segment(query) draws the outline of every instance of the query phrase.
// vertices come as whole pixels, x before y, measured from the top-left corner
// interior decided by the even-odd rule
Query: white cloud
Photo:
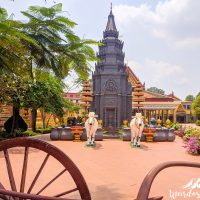
[[[200,14],[200,1],[194,0],[163,0],[153,7],[144,3],[139,5],[140,6],[122,4],[114,6],[113,12],[115,16],[117,27],[124,42],[124,49],[126,56],[125,60],[127,60],[134,72],[141,80],[141,81],[146,83],[146,87],[156,86],[161,88],[168,92],[174,91],[178,97],[179,96],[184,99],[187,94],[196,94],[199,90],[200,58],[199,60],[200,44],[200,28],[199,24]]]
[[[145,30],[152,34],[155,38],[156,37],[164,39],[170,43],[172,43],[177,47],[194,47],[193,43],[200,46],[199,39],[200,41],[200,28],[199,24],[200,14],[199,10],[200,8],[200,1],[188,0],[166,0],[166,1],[158,3],[154,10],[149,6],[147,4],[143,4],[138,7],[134,6],[123,5],[119,5],[114,7],[114,11],[116,18],[117,22],[123,27],[127,27],[128,26],[134,29],[134,28],[139,25],[141,30]],[[185,45],[178,45],[183,44]]]
[[[186,86],[188,83],[188,79],[189,78],[185,77],[184,71],[182,66],[169,63],[162,61],[153,60],[148,58],[146,59],[145,59],[143,63],[136,62],[136,61],[132,62],[131,68],[137,76],[141,79],[141,77],[145,80],[147,89],[148,88],[154,86],[164,89],[166,92],[170,92],[175,88],[182,86]]]
[[[153,72],[155,76],[162,78],[167,76],[171,76],[175,73],[179,73],[183,70],[181,66],[177,65],[173,65],[162,61],[158,61],[147,59],[145,61],[145,66],[149,67]]]
[[[181,40],[176,41],[175,44],[177,47],[184,48],[189,48],[187,47],[191,48],[200,47],[200,36],[198,37],[188,38]]]
[[[132,66],[133,70],[136,71],[142,70],[143,67],[141,63],[137,62],[136,62],[135,58],[134,60],[132,60],[125,62],[128,66]]]
[[[189,79],[186,77],[180,77],[178,82],[178,86],[179,85],[183,86],[189,83]]]

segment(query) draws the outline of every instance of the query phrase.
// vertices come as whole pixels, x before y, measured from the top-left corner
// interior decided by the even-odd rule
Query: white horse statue
[[[86,120],[85,125],[87,136],[87,146],[94,146],[95,144],[95,137],[96,131],[98,128],[98,123],[96,118],[95,117],[95,113],[93,112],[89,112],[89,118]]]
[[[130,124],[131,134],[131,143],[133,146],[140,147],[140,141],[142,133],[144,128],[144,124],[142,114],[140,113],[136,113],[135,117],[131,120]]]

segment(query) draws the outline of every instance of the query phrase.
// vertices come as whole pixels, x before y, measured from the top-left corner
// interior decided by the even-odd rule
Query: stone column
[[[162,110],[162,123],[164,124],[165,123],[164,120],[164,110]]]
[[[158,110],[158,117],[160,120],[160,110]]]
[[[144,118],[145,120],[147,116],[146,109],[144,111]]]
[[[148,110],[148,124],[150,121],[150,110]]]
[[[167,119],[169,119],[169,110],[167,110]]]
[[[176,110],[174,108],[173,113],[173,122],[176,123]]]
[[[155,110],[156,120],[158,119],[158,110]]]

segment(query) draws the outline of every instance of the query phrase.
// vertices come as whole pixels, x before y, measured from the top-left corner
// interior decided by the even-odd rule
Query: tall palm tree
[[[21,31],[22,23],[18,21],[12,20],[12,15],[8,16],[6,9],[0,7],[0,78],[1,82],[0,95],[0,99],[8,102],[13,105],[12,129],[11,132],[13,132],[15,128],[18,128],[18,119],[21,117],[19,116],[21,88],[19,90],[19,82],[17,77],[22,74],[25,75],[27,58],[26,55],[27,49],[25,45],[21,42],[22,40],[33,45],[37,46],[33,39],[28,36]],[[21,78],[20,83],[21,85],[22,80]]]
[[[24,30],[28,36],[36,40],[38,44],[41,48],[37,50],[34,45],[30,45],[30,53],[32,60],[37,67],[47,68],[53,70],[57,77],[63,78],[68,75],[69,71],[73,69],[80,75],[85,73],[88,75],[89,70],[87,61],[94,61],[96,58],[94,52],[88,44],[97,44],[96,42],[89,40],[82,40],[77,36],[73,32],[71,29],[77,24],[66,17],[60,15],[62,12],[62,4],[57,4],[49,8],[36,6],[31,6],[28,11],[22,13],[29,19],[28,23],[24,24]]]
[[[97,44],[97,42],[90,40],[82,40],[77,36],[73,32],[71,29],[77,24],[66,17],[62,16],[62,4],[57,4],[49,8],[36,6],[31,6],[28,11],[22,13],[30,20],[23,25],[23,30],[26,35],[30,37],[37,42],[37,46],[26,41],[22,42],[27,45],[29,54],[28,57],[30,58],[29,67],[31,76],[34,80],[33,73],[33,69],[34,67],[51,70],[57,77],[62,79],[68,75],[70,71],[74,70],[78,74],[79,78],[84,79],[88,77],[90,69],[89,63],[87,62],[97,60],[93,49],[88,45],[93,44]],[[35,130],[36,128],[36,121],[37,111],[34,107],[32,110],[32,129]]]
[[[14,73],[17,71],[15,67],[17,63],[22,66],[23,66],[24,61],[25,57],[24,56],[26,52],[26,48],[21,42],[21,38],[25,41],[36,45],[32,39],[25,34],[23,33],[19,30],[22,26],[22,22],[16,21],[12,19],[12,15],[8,16],[6,9],[0,7],[0,72],[2,73],[7,71]]]

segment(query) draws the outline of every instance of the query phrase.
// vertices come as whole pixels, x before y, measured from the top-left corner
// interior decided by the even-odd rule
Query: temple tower
[[[123,42],[117,38],[119,34],[116,27],[113,13],[112,12],[112,6],[110,13],[108,17],[107,25],[105,30],[103,33],[103,40],[100,42],[104,44],[99,47],[99,51],[97,55],[99,59],[95,66],[95,70],[92,77],[93,83],[93,104],[92,108],[98,116],[98,118],[103,120],[103,128],[120,128],[122,124],[122,121],[126,119],[130,121],[131,117],[132,107],[132,95],[131,97],[132,88],[130,83],[128,83],[128,76],[126,71],[126,67],[124,63],[124,59],[125,55],[123,51]]]

